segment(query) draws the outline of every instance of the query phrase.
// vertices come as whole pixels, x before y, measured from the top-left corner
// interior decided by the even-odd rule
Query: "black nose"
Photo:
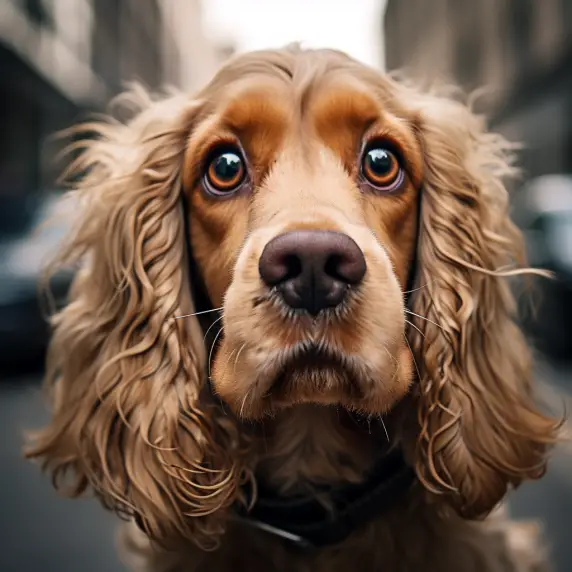
[[[313,315],[317,315],[322,310],[340,305],[349,287],[361,283],[366,271],[366,264],[364,256],[358,245],[348,236],[342,233],[331,231],[302,230],[290,232],[277,236],[266,245],[259,260],[259,272],[262,279],[268,287],[276,287],[285,302],[292,308],[303,309]]]

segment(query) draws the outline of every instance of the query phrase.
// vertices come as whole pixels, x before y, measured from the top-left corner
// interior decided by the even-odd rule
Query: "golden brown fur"
[[[81,220],[60,260],[81,262],[68,304],[55,318],[46,379],[54,410],[51,423],[32,438],[28,455],[42,459],[57,486],[78,495],[91,487],[106,506],[137,521],[146,534],[127,524],[123,538],[134,570],[255,570],[530,571],[543,569],[544,554],[527,528],[490,514],[511,487],[544,474],[548,446],[555,441],[559,422],[543,415],[535,405],[530,382],[528,345],[514,321],[514,305],[506,280],[516,263],[525,268],[520,235],[508,217],[508,197],[502,180],[512,174],[510,147],[500,137],[486,132],[483,121],[450,96],[420,92],[332,51],[306,51],[294,48],[243,55],[233,60],[195,98],[180,93],[154,102],[139,88],[126,97],[137,108],[131,120],[86,125],[99,136],[76,145],[84,150],[69,170],[85,175],[74,188],[83,205]],[[272,537],[229,521],[229,506],[244,501],[244,489],[262,480],[287,495],[319,483],[356,482],[388,446],[402,446],[419,480],[393,508],[337,546],[314,553],[299,553]],[[315,320],[285,311],[259,280],[257,262],[266,243],[278,234],[295,229],[337,230],[351,236],[366,255],[368,273],[361,287],[339,312]],[[249,166],[248,190],[216,201],[205,193],[201,179],[207,154],[221,142],[241,147]],[[389,141],[404,159],[405,180],[397,193],[373,193],[360,177],[357,158],[365,140]],[[344,369],[292,370],[286,384],[274,384],[280,371],[309,342],[341,357]],[[222,317],[209,313],[198,315],[192,292],[200,281]],[[199,276],[190,275],[183,217],[187,217],[192,254]],[[415,257],[416,279],[412,292],[405,292]],[[190,209],[183,213],[181,193]]]

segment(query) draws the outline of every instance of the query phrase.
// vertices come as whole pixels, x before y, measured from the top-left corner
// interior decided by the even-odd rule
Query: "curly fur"
[[[138,88],[125,101],[142,109],[128,124],[87,124],[84,131],[97,133],[98,138],[80,143],[85,150],[69,170],[88,173],[73,191],[84,210],[68,247],[61,254],[58,263],[86,262],[76,276],[70,295],[70,302],[52,321],[54,332],[48,358],[46,382],[54,406],[51,427],[35,437],[34,454],[45,458],[57,489],[64,486],[67,473],[75,478],[68,491],[77,496],[91,485],[107,507],[129,516],[137,515],[141,506],[147,506],[141,521],[150,537],[167,538],[177,532],[206,542],[223,529],[219,518],[203,518],[236,501],[237,488],[233,483],[244,478],[237,428],[198,399],[205,375],[205,354],[198,326],[194,321],[173,320],[173,316],[195,311],[190,292],[180,199],[180,168],[183,146],[195,105],[182,95],[154,103]]]
[[[415,294],[412,309],[435,323],[413,317],[419,327],[410,332],[412,347],[424,358],[418,361],[420,378],[418,407],[420,428],[416,468],[419,476],[430,489],[447,494],[460,513],[468,517],[483,516],[502,499],[509,485],[517,485],[525,479],[540,477],[544,471],[546,445],[553,441],[554,421],[539,412],[531,394],[530,381],[530,356],[526,340],[515,323],[515,305],[505,278],[520,272],[505,270],[520,262],[523,272],[535,273],[533,269],[525,269],[525,258],[520,234],[508,216],[508,195],[502,180],[513,173],[511,146],[498,135],[487,133],[482,118],[474,116],[467,107],[452,101],[425,97],[422,102],[424,118],[421,125],[427,168],[423,192],[421,231],[419,246],[420,271],[418,283],[428,285]]]
[[[134,111],[130,120],[88,123],[83,130],[87,138],[71,147],[81,152],[68,171],[77,179],[73,192],[82,208],[81,219],[56,264],[73,262],[79,266],[67,306],[52,318],[53,332],[45,378],[53,409],[50,425],[32,436],[27,455],[42,460],[56,487],[76,496],[92,488],[104,505],[140,526],[127,525],[124,540],[132,567],[138,570],[372,570],[495,572],[544,570],[544,553],[526,527],[496,516],[485,519],[511,487],[544,474],[547,451],[557,438],[560,421],[546,416],[537,408],[531,388],[529,347],[515,322],[515,307],[505,277],[527,270],[519,232],[510,221],[504,180],[513,174],[511,147],[500,137],[487,132],[483,120],[450,95],[423,92],[362,66],[338,52],[289,49],[243,55],[229,63],[194,99],[182,93],[155,100],[136,87],[122,101]],[[267,419],[264,445],[237,407],[231,412],[210,393],[207,382],[211,345],[205,345],[190,286],[198,278],[189,274],[181,194],[189,189],[185,168],[190,139],[207,128],[227,87],[271,76],[290,83],[303,106],[319,82],[338,73],[357,80],[412,133],[422,153],[416,283],[411,294],[407,349],[413,355],[412,388],[387,413],[386,422],[393,441],[404,448],[419,478],[414,490],[390,512],[356,533],[341,546],[304,556],[262,533],[242,529],[227,518],[229,506],[245,501],[242,487],[262,475],[287,494],[301,482],[359,481],[378,445],[340,426],[333,416],[314,425],[314,412],[294,407]],[[208,253],[216,256],[215,247],[205,246],[205,255],[197,261],[215,305],[224,302],[228,282],[209,288]],[[241,259],[223,251],[218,270],[231,278]],[[412,261],[395,256],[395,267],[405,275]],[[217,233],[205,231],[203,242],[209,246]],[[235,351],[224,357],[229,362],[240,359]],[[200,224],[190,228],[195,241]],[[339,461],[346,450],[353,458]]]

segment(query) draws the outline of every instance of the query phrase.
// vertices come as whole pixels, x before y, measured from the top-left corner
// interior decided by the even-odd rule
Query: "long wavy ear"
[[[511,148],[500,136],[486,132],[484,121],[451,97],[409,94],[402,100],[415,102],[418,115],[418,131],[425,158],[425,177],[422,192],[417,282],[410,309],[420,317],[410,316],[419,330],[412,329],[410,337],[419,370],[418,401],[419,432],[416,459],[418,476],[430,491],[447,496],[460,515],[473,518],[486,515],[503,497],[509,486],[517,486],[522,480],[539,478],[545,470],[547,450],[556,439],[560,422],[546,416],[536,407],[531,388],[530,353],[525,339],[515,322],[515,305],[506,277],[533,270],[527,269],[520,234],[508,216],[508,194],[503,183],[504,178],[513,174]],[[523,270],[510,271],[517,265]]]
[[[205,378],[205,350],[192,299],[183,219],[180,172],[185,145],[198,104],[182,94],[154,102],[139,88],[124,97],[135,116],[125,123],[110,121],[85,125],[85,131],[98,137],[75,144],[83,151],[71,166],[72,173],[84,175],[73,192],[82,211],[80,223],[58,261],[81,263],[66,307],[52,318],[54,331],[49,350],[46,381],[53,408],[51,423],[31,438],[27,456],[40,458],[53,476],[54,486],[76,496],[91,486],[107,507],[135,518],[150,537],[163,543],[182,535],[204,546],[214,543],[223,526],[222,509],[234,501],[242,474],[236,430],[231,422],[200,396]],[[174,317],[192,314],[183,320]]]

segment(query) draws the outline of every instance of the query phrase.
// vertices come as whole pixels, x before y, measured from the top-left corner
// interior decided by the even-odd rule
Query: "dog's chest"
[[[241,525],[228,529],[220,548],[212,552],[204,552],[190,544],[180,551],[167,553],[153,549],[142,533],[132,525],[127,525],[122,536],[123,556],[130,569],[137,572],[409,572],[550,572],[545,551],[541,543],[538,529],[531,523],[514,522],[505,518],[491,518],[483,522],[473,523],[461,520],[447,521],[433,519],[422,513],[413,519],[408,511],[399,511],[389,519],[380,519],[359,530],[339,546],[317,550],[299,549],[286,542],[266,533]]]

